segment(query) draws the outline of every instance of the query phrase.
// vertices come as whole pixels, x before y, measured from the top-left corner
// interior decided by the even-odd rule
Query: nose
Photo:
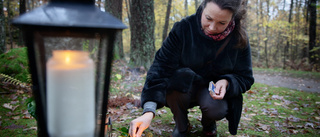
[[[209,25],[209,30],[211,31],[215,31],[216,29],[216,24],[214,22]]]

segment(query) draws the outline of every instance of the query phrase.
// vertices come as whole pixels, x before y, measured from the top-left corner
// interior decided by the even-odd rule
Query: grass
[[[263,84],[255,83],[252,87],[244,96],[243,112],[239,127],[237,136],[248,136],[252,137],[261,136],[319,136],[320,132],[320,94],[316,93],[302,92],[285,88],[268,86]],[[0,135],[5,137],[18,136],[36,136],[36,130],[32,129],[36,126],[36,119],[28,117],[26,102],[26,98],[30,97],[29,92],[18,90],[7,94],[1,94],[0,105]],[[119,66],[113,69],[110,96],[122,96],[135,97],[139,96],[145,79],[145,74],[134,74]],[[128,107],[128,105],[123,105],[108,109],[111,115],[113,126],[112,135],[117,137],[121,135],[119,128],[128,128],[130,121],[141,115],[143,109],[136,107]],[[169,136],[175,126],[172,119],[172,114],[169,108],[165,107],[157,110],[157,116],[153,119],[152,124],[145,132],[145,136]],[[191,137],[197,137],[201,135],[202,127],[200,121],[201,117],[201,113],[198,107],[190,108],[189,119],[192,126]],[[218,136],[222,137],[231,135],[228,131],[227,119],[224,119],[217,122],[218,128]],[[14,110],[10,110],[2,106],[8,102],[14,106],[20,105]],[[273,71],[271,70],[257,70],[260,71]],[[15,105],[13,101],[18,101]]]
[[[36,120],[29,115],[27,111],[26,99],[30,97],[30,94],[25,92],[21,90],[17,91],[18,92],[7,94],[1,94],[0,105],[1,103],[0,112],[0,135],[3,137],[33,137],[37,135],[37,131],[35,130],[36,124]],[[8,107],[4,107],[5,104],[9,104],[13,106],[14,107],[18,106],[17,107],[16,109],[8,109]]]
[[[276,87],[255,83],[247,93],[243,94],[244,96],[243,112],[239,127],[237,136],[304,136],[311,137],[320,135],[320,93],[312,93],[299,91],[286,88]],[[146,136],[152,134],[155,136],[162,136],[166,137],[170,135],[174,127],[172,116],[170,109],[165,107],[156,111],[163,114],[157,115],[153,120],[151,127],[145,131]],[[201,111],[195,106],[189,114],[189,119],[193,127],[191,131],[191,137],[201,136],[202,127],[200,122],[201,116]],[[128,127],[131,120],[141,115],[142,109],[136,109],[135,111],[119,117],[120,121],[115,121],[113,125],[114,129]],[[232,136],[228,131],[228,120],[224,119],[217,122],[219,136]],[[312,75],[318,77],[319,73],[299,72],[295,72],[297,78],[299,76]],[[116,136],[120,134],[118,131],[114,130],[113,133]],[[277,72],[279,71],[265,70],[261,69],[257,71],[268,71]],[[289,74],[290,72],[284,72]]]
[[[18,48],[12,49],[5,53],[0,55],[0,73],[2,73],[10,76],[16,79],[26,83],[30,83],[30,77],[28,65],[27,50],[26,46],[22,48]]]

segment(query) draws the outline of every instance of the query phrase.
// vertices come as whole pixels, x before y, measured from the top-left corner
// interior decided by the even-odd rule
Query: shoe
[[[191,131],[192,127],[191,127],[190,123],[188,123],[188,127],[186,131],[182,132],[179,132],[176,126],[175,127],[171,135],[171,137],[187,137],[188,133]]]
[[[216,123],[215,122],[210,125],[211,126],[205,127],[203,129],[203,134],[202,132],[203,137],[216,137],[217,136]]]
[[[217,133],[216,128],[215,130],[209,131],[204,131],[203,133],[203,137],[216,137],[217,135]]]

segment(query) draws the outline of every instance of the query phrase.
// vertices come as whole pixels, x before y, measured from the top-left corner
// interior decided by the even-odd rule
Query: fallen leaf
[[[274,102],[274,105],[279,106],[283,105],[283,103],[280,103]]]
[[[28,128],[22,130],[24,131],[33,130],[37,130],[37,127],[32,127]]]
[[[295,117],[291,115],[292,116],[288,117],[288,120],[292,122],[299,122],[300,120],[300,118]]]
[[[283,99],[283,96],[274,95],[273,94],[272,99],[276,99],[281,100]]]
[[[3,107],[8,109],[12,110],[12,106],[13,107],[10,103],[7,103],[3,104]]]
[[[270,129],[270,125],[267,125],[259,123],[255,125],[259,126],[257,127],[260,129],[264,131],[266,131]]]
[[[20,102],[18,101],[11,101],[10,104],[14,105]]]
[[[15,116],[10,119],[15,120],[21,119],[20,118],[20,116]]]
[[[163,109],[158,111],[157,110],[157,114],[161,115],[162,114],[166,114],[167,112],[167,111]]]
[[[153,131],[153,133],[155,133],[159,135],[163,134],[162,133],[161,129],[157,128],[159,127],[154,127],[150,125],[149,128],[152,132]],[[151,135],[151,137],[154,135],[152,133],[150,134],[146,133],[146,135]],[[149,133],[150,133],[150,132],[149,131]]]
[[[305,128],[309,127],[314,129],[314,124],[312,123],[306,123],[305,126]]]
[[[11,110],[13,111],[18,107],[20,106],[18,104],[17,106],[13,106]]]
[[[300,131],[291,129],[290,131],[289,129],[289,134],[296,134]]]

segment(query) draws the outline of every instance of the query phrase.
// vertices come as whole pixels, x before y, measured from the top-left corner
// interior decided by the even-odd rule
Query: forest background
[[[320,21],[319,10],[320,8],[318,0],[248,0],[243,2],[247,9],[247,18],[245,22],[252,50],[253,67],[289,69],[309,71],[320,71],[320,48],[319,27]],[[118,34],[115,51],[115,55],[116,59],[126,59],[129,63],[130,67],[140,68],[142,66],[148,69],[152,63],[155,52],[161,47],[162,42],[166,37],[174,23],[194,13],[202,1],[200,0],[96,0],[96,5],[103,11],[107,11],[123,21],[129,28]],[[48,0],[0,0],[0,54],[17,47],[23,47],[23,41],[22,34],[19,29],[10,25],[10,21],[15,17],[42,5],[48,3]]]
[[[129,27],[117,35],[113,69],[108,108],[114,125],[113,129],[127,128],[129,121],[141,114],[141,109],[137,109],[139,97],[146,75],[145,71],[152,63],[155,53],[160,47],[175,22],[179,21],[185,17],[195,13],[202,0],[96,0],[96,6],[103,11],[107,11],[123,21]],[[265,79],[269,73],[261,76],[267,81],[284,84],[284,81],[290,82],[290,78],[277,71],[288,72],[292,70],[307,71],[309,72],[298,77],[306,78],[317,77],[315,81],[320,81],[320,52],[319,23],[320,19],[319,12],[319,0],[248,0],[243,2],[247,10],[246,27],[252,49],[252,60],[255,71],[260,68],[264,74],[266,68],[277,69],[271,73],[277,75],[276,80]],[[4,136],[35,136],[37,127],[33,117],[35,108],[32,102],[30,74],[29,75],[26,51],[21,31],[9,23],[12,19],[37,7],[47,4],[50,0],[0,0],[0,97],[0,134]],[[304,136],[317,136],[320,132],[320,111],[319,93],[302,92],[289,89],[267,86],[256,82],[251,89],[245,94],[244,111],[239,135],[264,136],[285,136],[289,135]],[[152,132],[156,135],[169,136],[173,129],[172,116],[168,107],[157,111],[158,114],[162,113],[161,117],[156,117],[154,125],[146,133]],[[201,134],[200,114],[199,110],[193,109],[190,115],[195,118],[192,132],[196,136]],[[219,123],[219,136],[228,136],[226,119]],[[304,85],[308,88],[317,88],[318,84],[310,85],[304,80],[298,79],[298,86]],[[136,73],[131,70],[138,70],[143,73]],[[292,87],[292,83],[288,84]]]

